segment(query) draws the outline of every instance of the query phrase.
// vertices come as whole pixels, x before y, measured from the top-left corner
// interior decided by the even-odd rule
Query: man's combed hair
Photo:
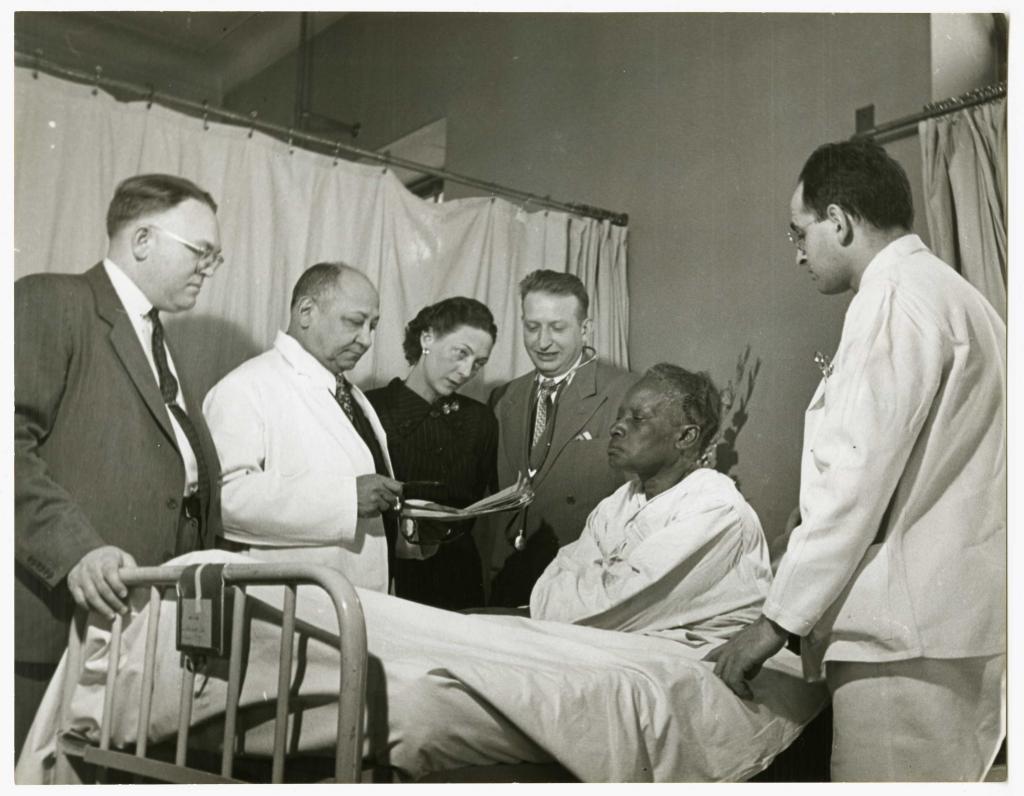
[[[420,337],[423,332],[428,330],[432,331],[435,337],[441,337],[462,326],[468,326],[479,329],[489,334],[493,342],[496,338],[497,328],[492,314],[487,306],[475,299],[460,296],[448,298],[423,308],[406,327],[403,348],[406,360],[411,365],[418,361],[422,353]]]
[[[125,179],[118,186],[108,208],[106,223],[108,236],[112,237],[125,225],[143,216],[168,210],[189,199],[194,199],[207,205],[213,212],[217,212],[217,206],[210,194],[185,178],[164,174],[142,174]]]
[[[589,299],[585,287],[580,279],[572,274],[542,269],[529,273],[519,284],[520,295],[523,300],[529,293],[540,292],[554,295],[575,296],[579,303],[579,317],[581,321],[588,317],[589,307]]]
[[[837,204],[854,217],[881,229],[903,228],[908,230],[912,227],[914,214],[910,184],[903,167],[888,155],[882,146],[869,138],[823,144],[814,151],[803,167],[799,180],[803,186],[803,203],[820,220],[825,218],[829,204]]]
[[[659,363],[649,369],[644,376],[653,379],[660,384],[670,399],[677,404],[687,422],[700,427],[700,448],[702,452],[711,443],[718,431],[721,415],[721,396],[707,372],[694,373],[670,363]]]
[[[336,288],[341,277],[346,271],[357,271],[347,264],[340,262],[322,262],[310,266],[298,279],[293,290],[290,307],[294,309],[301,299],[307,297],[315,301]]]

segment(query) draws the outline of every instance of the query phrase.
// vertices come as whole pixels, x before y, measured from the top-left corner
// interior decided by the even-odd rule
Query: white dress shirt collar
[[[543,382],[549,383],[556,387],[561,385],[563,381],[566,382],[566,386],[571,383],[572,379],[576,372],[577,367],[583,358],[583,353],[582,349],[579,355],[571,367],[564,373],[558,376],[553,377],[549,377],[537,371],[536,382],[538,386]]]
[[[296,371],[310,380],[314,387],[328,389],[333,396],[337,386],[336,375],[330,371],[302,346],[300,342],[284,331],[278,331],[274,344],[275,348]]]
[[[153,305],[131,278],[116,264],[108,258],[104,258],[103,265],[105,270],[119,299],[127,312],[134,318],[143,318],[152,310]]]

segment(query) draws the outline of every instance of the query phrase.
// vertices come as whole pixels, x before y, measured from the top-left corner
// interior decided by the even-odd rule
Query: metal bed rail
[[[55,776],[59,784],[78,780],[68,756],[80,756],[99,770],[110,768],[153,779],[182,784],[240,782],[233,778],[235,737],[242,684],[242,655],[247,586],[264,585],[284,587],[271,783],[283,782],[289,711],[289,695],[296,620],[296,594],[298,585],[320,586],[334,604],[339,629],[337,635],[303,623],[302,632],[337,647],[340,655],[335,780],[343,784],[360,782],[367,656],[365,623],[362,608],[354,588],[341,573],[323,566],[297,563],[250,564],[228,563],[223,568],[224,585],[234,590],[232,636],[229,658],[220,775],[186,766],[195,674],[187,656],[182,656],[179,712],[174,764],[147,758],[148,736],[154,684],[154,674],[163,591],[176,585],[186,566],[146,567],[120,570],[120,577],[129,588],[149,588],[148,622],[141,688],[135,754],[110,749],[111,721],[115,711],[117,664],[121,651],[122,617],[118,614],[112,622],[102,719],[98,747],[67,735],[71,701],[83,667],[83,645],[86,628],[86,612],[79,609],[71,626],[62,696]]]

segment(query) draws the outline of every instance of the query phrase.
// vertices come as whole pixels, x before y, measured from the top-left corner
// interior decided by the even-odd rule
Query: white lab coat
[[[793,633],[809,635],[804,646],[806,675],[820,677],[822,660],[881,662],[921,657],[954,658],[1000,654],[1005,648],[1006,509],[1005,420],[1006,355],[1005,325],[982,295],[929,251],[915,234],[891,242],[869,265],[848,309],[832,372],[820,384],[806,412],[800,493],[801,525],[794,530],[764,606],[765,615]]]
[[[254,546],[248,554],[263,561],[298,560],[326,564],[344,573],[355,585],[384,592],[388,587],[387,545],[381,517],[361,518],[357,515],[356,476],[376,472],[371,452],[334,398],[335,377],[289,335],[279,332],[272,349],[242,364],[214,386],[205,398],[203,410],[222,463],[222,507],[224,534],[230,541]],[[357,387],[351,392],[371,424],[383,451],[389,475],[393,475],[384,431],[372,406]],[[410,553],[399,535],[399,554]]]

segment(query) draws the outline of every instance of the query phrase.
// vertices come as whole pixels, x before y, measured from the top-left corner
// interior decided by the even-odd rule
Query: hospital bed
[[[106,627],[75,622],[68,655],[44,703],[56,703],[56,782],[74,782],[86,774],[175,782],[280,781],[329,777],[341,783],[398,779],[371,750],[374,737],[409,737],[408,728],[419,723],[417,715],[392,692],[382,711],[379,685],[370,677],[371,710],[366,711],[368,672],[416,686],[404,692],[418,694],[420,684],[443,674],[442,691],[453,684],[488,694],[489,704],[551,755],[536,765],[470,765],[448,772],[443,762],[410,777],[427,781],[539,781],[671,779],[748,779],[761,773],[826,703],[825,690],[800,683],[798,664],[788,658],[763,676],[769,705],[743,705],[702,666],[667,658],[678,646],[629,634],[504,617],[464,617],[370,592],[355,591],[340,574],[317,566],[240,563],[241,557],[218,553],[228,559],[222,575],[234,599],[228,657],[198,667],[174,652],[176,585],[185,567],[169,566],[126,572],[125,581],[133,587],[131,620]],[[558,676],[557,668],[545,669],[548,657],[564,669],[565,651],[578,649],[581,640],[611,657],[574,667],[571,675],[592,689],[577,695],[586,711],[598,711],[593,728],[600,736],[603,721],[656,736],[651,744],[642,734],[578,759],[587,737],[566,738],[560,727],[545,736],[550,698],[535,683]],[[731,742],[742,762],[723,770],[701,759],[696,770],[691,763],[655,760],[639,775],[607,757],[644,758],[655,747],[662,758],[709,757]],[[461,651],[480,640],[482,630],[496,632],[485,646],[488,656],[505,644],[530,665],[509,667],[504,658],[479,657],[460,668]],[[673,681],[672,671],[687,665],[702,675]],[[29,744],[44,750],[46,734],[34,725]],[[626,701],[600,705],[610,690],[626,693]],[[568,713],[573,705],[557,703],[551,711]],[[333,757],[333,771],[323,772],[324,757]],[[392,712],[382,733],[380,713]],[[676,727],[680,715],[695,726]],[[535,636],[541,653],[528,652]],[[373,641],[368,665],[367,628]],[[635,692],[655,687],[652,698]],[[453,624],[437,633],[437,621]],[[709,749],[693,749],[699,738]]]
[[[111,728],[118,705],[117,667],[107,666],[98,742],[68,727],[76,685],[83,677],[85,613],[79,610],[70,630],[65,673],[61,683],[59,731],[56,739],[55,784],[82,782],[83,775],[102,780],[117,772],[146,780],[185,784],[230,783],[244,781],[234,777],[236,737],[243,672],[244,642],[248,609],[246,589],[255,585],[282,585],[284,594],[278,664],[278,687],[274,701],[274,738],[269,775],[271,783],[284,782],[291,677],[296,629],[296,593],[301,584],[323,589],[335,609],[338,632],[334,635],[310,624],[300,628],[301,632],[314,634],[339,651],[338,705],[332,781],[343,783],[360,782],[364,698],[367,658],[364,618],[356,591],[340,573],[322,566],[303,564],[225,564],[220,572],[225,588],[231,591],[230,649],[227,659],[228,678],[219,769],[215,771],[189,764],[189,740],[199,656],[185,653],[180,656],[178,687],[180,696],[177,729],[172,761],[161,760],[148,749],[148,728],[155,689],[156,656],[160,640],[160,613],[167,610],[164,592],[175,587],[188,570],[184,565],[123,570],[120,577],[133,593],[146,592],[147,631],[144,662],[138,697],[137,736],[133,751],[111,749]],[[108,660],[120,658],[123,620],[118,615],[111,624]]]

